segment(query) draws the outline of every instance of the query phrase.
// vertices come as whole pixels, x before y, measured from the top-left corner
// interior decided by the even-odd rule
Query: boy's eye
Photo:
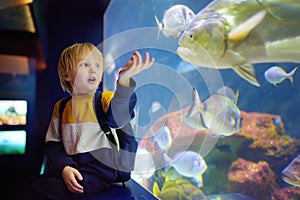
[[[85,62],[83,62],[83,64],[82,62],[80,66],[85,67],[89,66],[89,63]]]

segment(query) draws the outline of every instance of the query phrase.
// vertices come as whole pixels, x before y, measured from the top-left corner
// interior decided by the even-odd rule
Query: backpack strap
[[[120,146],[118,137],[115,129],[111,129],[105,122],[105,113],[104,111],[101,103],[102,93],[97,91],[94,96],[94,100],[95,112],[98,122],[101,128],[107,137],[112,143],[116,145],[118,151],[120,150]]]
[[[59,128],[61,132],[62,118],[63,112],[65,108],[67,103],[68,103],[69,100],[71,100],[72,96],[69,96],[61,100],[61,102],[59,106],[59,112],[60,126]]]

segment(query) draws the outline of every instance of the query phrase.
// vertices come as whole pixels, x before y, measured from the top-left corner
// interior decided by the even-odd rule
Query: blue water
[[[300,103],[300,68],[295,74],[293,87],[288,79],[276,86],[272,85],[265,80],[264,73],[271,66],[277,65],[289,72],[299,64],[291,63],[263,63],[254,65],[256,72],[257,79],[262,86],[258,87],[252,85],[238,76],[232,69],[220,70],[201,68],[197,72],[190,64],[183,61],[176,53],[177,43],[178,39],[171,38],[167,38],[161,33],[158,39],[157,34],[158,29],[154,18],[155,14],[161,21],[164,11],[176,4],[183,4],[189,7],[196,13],[211,2],[207,0],[116,0],[112,0],[105,14],[105,29],[104,31],[105,41],[98,47],[103,48],[104,54],[112,54],[116,65],[116,70],[123,66],[130,57],[133,51],[138,50],[143,54],[145,52],[150,52],[151,56],[155,57],[156,61],[152,68],[146,71],[141,75],[136,75],[138,101],[139,117],[138,121],[139,131],[138,135],[142,137],[150,126],[161,116],[169,112],[183,108],[190,105],[192,89],[194,87],[198,89],[201,99],[204,99],[223,85],[230,87],[235,91],[239,90],[238,107],[242,110],[248,112],[259,112],[280,115],[283,121],[285,128],[287,134],[295,138],[299,138],[300,127],[298,124],[300,117],[299,107]],[[105,88],[111,90],[115,87],[114,83],[115,74],[105,74]],[[151,115],[151,107],[154,102],[158,102],[164,111],[157,115]]]
[[[149,51],[152,56],[156,58],[156,63],[175,70],[179,68],[183,65],[190,65],[183,61],[176,55],[177,39],[171,38],[165,38],[161,32],[159,40],[156,39],[157,27],[154,17],[156,15],[161,21],[164,11],[174,5],[179,4],[183,4],[189,7],[196,13],[211,2],[208,0],[191,0],[187,1],[181,0],[146,0],[120,0],[111,2],[105,14],[105,39],[117,37],[116,42],[106,48],[115,52],[119,49],[124,50],[116,53],[115,61],[119,69],[128,59],[134,50],[138,49],[142,52]],[[300,117],[300,113],[297,108],[300,102],[300,86],[299,88],[300,72],[296,73],[294,77],[294,86],[287,80],[276,86],[269,84],[264,77],[264,71],[277,64],[288,72],[298,65],[294,63],[266,63],[264,64],[254,64],[258,81],[261,83],[261,87],[256,87],[243,80],[231,69],[223,70],[216,70],[221,74],[224,85],[231,87],[234,91],[239,90],[240,94],[238,102],[239,109],[249,112],[259,112],[277,114],[281,116],[288,134],[294,137],[300,138],[299,133],[300,128],[297,125],[297,121]],[[162,105],[167,106],[170,93],[165,89],[156,89],[157,84],[153,89],[150,87],[144,90],[140,90],[140,99],[144,106],[140,109],[147,111],[147,106],[150,107],[152,101],[160,101]],[[178,72],[180,76],[185,77],[191,86],[185,90],[189,91],[193,86],[199,89],[201,98],[204,99],[209,95],[210,90],[215,90],[214,86],[208,87],[206,83],[203,83],[203,78],[193,71],[189,73],[182,73]],[[114,86],[110,84],[115,76],[112,75],[106,75],[106,87],[111,90]],[[152,33],[147,30],[145,30],[149,35],[140,34],[140,29],[153,27]],[[121,37],[127,33],[133,38],[129,39],[125,37]],[[166,43],[163,50],[159,49],[161,43]],[[176,78],[172,80],[175,85]],[[152,78],[155,79],[153,73]],[[167,78],[165,73],[163,76]],[[214,78],[210,80],[216,81]],[[171,53],[166,51],[172,51]]]

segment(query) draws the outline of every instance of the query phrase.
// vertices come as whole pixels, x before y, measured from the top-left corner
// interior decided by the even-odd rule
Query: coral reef
[[[276,200],[299,200],[300,198],[300,188],[292,187],[285,187],[287,188],[282,188],[274,191],[273,194],[273,199]]]
[[[299,199],[299,189],[290,187],[286,188],[287,184],[283,184],[281,177],[281,171],[288,165],[290,161],[299,154],[300,146],[300,142],[286,134],[283,121],[279,115],[241,111],[242,121],[242,127],[239,132],[231,136],[223,138],[219,138],[218,142],[205,158],[208,166],[207,170],[203,175],[203,182],[204,186],[201,188],[205,194],[228,193],[228,192],[239,193],[258,199],[271,199],[276,200],[295,199]],[[169,113],[163,116],[156,121],[140,142],[140,146],[149,150],[154,157],[155,163],[161,163],[163,152],[153,140],[152,134],[164,126],[168,127],[172,135],[172,145],[167,151],[170,156],[179,151],[190,150],[199,152],[204,143],[208,141],[205,139],[207,135],[213,136],[209,130],[197,130],[187,125],[184,121],[184,116],[189,108]],[[158,181],[159,185],[163,185],[162,176],[160,180],[151,178]],[[156,166],[158,171],[163,166]],[[153,184],[149,182],[149,187]]]
[[[240,158],[231,164],[228,174],[229,184],[229,190],[232,192],[236,192],[252,197],[256,199],[270,199],[271,193],[274,189],[279,188],[279,187],[275,181],[275,175],[271,169],[268,163],[264,161],[260,161],[256,163]]]
[[[248,139],[238,148],[238,156],[250,161],[257,162],[261,160],[267,161],[272,169],[275,173],[279,173],[288,163],[292,158],[298,156],[300,144],[298,140],[294,139],[289,136],[285,134],[283,121],[282,121],[280,116],[276,115],[260,113],[248,113],[241,111],[243,122],[242,130],[235,135]]]

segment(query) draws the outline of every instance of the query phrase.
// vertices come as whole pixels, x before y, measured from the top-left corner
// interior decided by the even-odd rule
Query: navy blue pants
[[[79,200],[83,199],[88,195],[100,192],[109,187],[110,183],[103,179],[92,176],[85,174],[83,174],[84,181],[80,182],[84,188],[84,194],[75,194],[69,191],[62,178],[54,174],[44,174],[32,179],[23,185],[22,185],[20,189],[16,195],[16,200]]]

